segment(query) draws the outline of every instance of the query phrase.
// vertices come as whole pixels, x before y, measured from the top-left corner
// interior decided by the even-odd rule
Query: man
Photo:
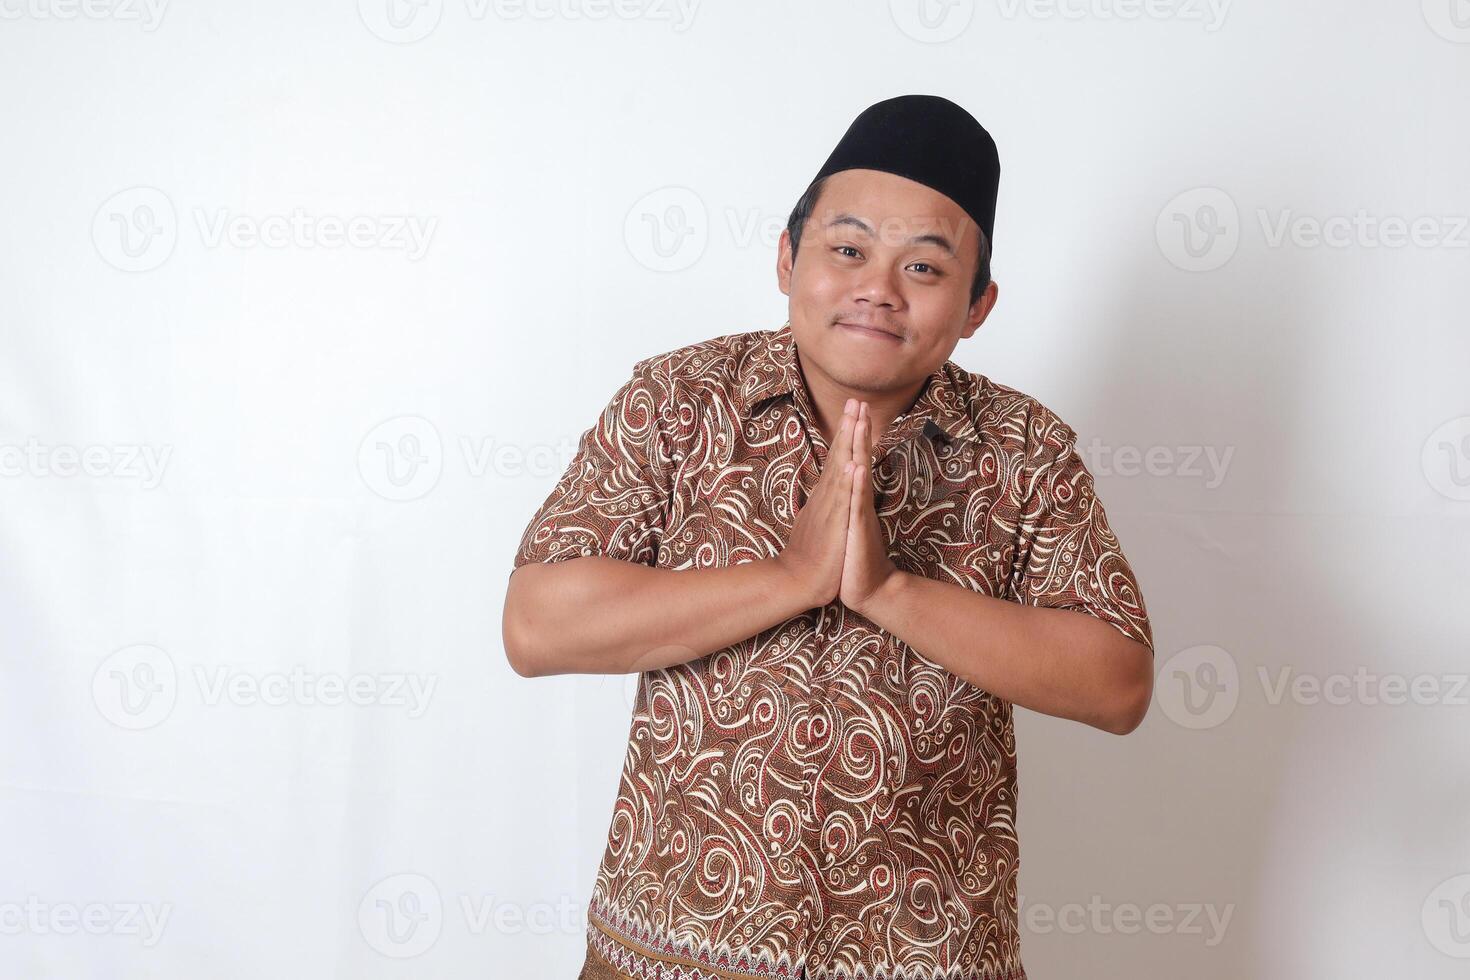
[[[966,110],[941,97],[909,95],[876,103],[857,117],[801,200],[781,241],[777,276],[791,315],[780,329],[722,336],[641,361],[579,444],[578,454],[524,533],[508,588],[503,623],[508,660],[521,675],[641,672],[619,793],[590,903],[585,979],[889,977],[1024,980],[1017,919],[1016,775],[1012,704],[1124,734],[1139,725],[1152,695],[1152,635],[1142,596],[1075,446],[1076,433],[1037,400],[948,361],[958,342],[976,332],[997,301],[988,270],[999,167],[993,140]]]

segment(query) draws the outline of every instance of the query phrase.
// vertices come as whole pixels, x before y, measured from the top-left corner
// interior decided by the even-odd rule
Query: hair
[[[828,177],[824,176],[812,182],[798,200],[788,219],[787,230],[791,239],[793,262],[796,255],[804,225],[813,212]],[[970,293],[969,303],[973,305],[985,291],[991,280],[991,251],[988,236],[977,226],[980,247]]]

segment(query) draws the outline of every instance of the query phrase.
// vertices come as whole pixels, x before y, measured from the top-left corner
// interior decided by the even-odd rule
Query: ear
[[[794,264],[794,251],[792,247],[789,230],[783,230],[779,241],[777,267],[778,287],[783,294],[789,296],[791,280]]]
[[[974,334],[988,317],[998,298],[998,284],[992,279],[975,303],[971,305],[967,314],[965,325],[961,333],[961,338],[968,339]]]

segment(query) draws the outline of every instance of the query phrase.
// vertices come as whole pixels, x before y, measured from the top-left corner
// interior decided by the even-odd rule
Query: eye
[[[842,253],[844,249],[852,251],[854,254],[857,251],[855,247],[847,245],[839,245],[834,248],[835,251]]]
[[[931,273],[939,274],[937,269],[935,269],[926,262],[918,262],[913,264],[913,267],[922,267]]]

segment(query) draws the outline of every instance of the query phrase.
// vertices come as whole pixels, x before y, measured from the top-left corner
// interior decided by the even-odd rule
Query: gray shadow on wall
[[[1018,708],[1023,958],[1032,975],[1112,980],[1170,976],[1226,980],[1267,975],[1278,967],[1257,928],[1264,874],[1274,860],[1272,816],[1283,804],[1283,745],[1296,738],[1294,714],[1266,708],[1254,690],[1257,664],[1272,664],[1289,649],[1278,628],[1318,604],[1310,579],[1287,589],[1262,570],[1277,560],[1264,514],[1278,497],[1297,457],[1292,418],[1306,347],[1288,343],[1260,348],[1261,337],[1299,337],[1313,287],[1293,271],[1268,267],[1272,258],[1248,256],[1245,244],[1226,266],[1211,273],[1186,273],[1172,267],[1156,249],[1118,273],[1116,294],[1097,296],[1095,331],[1077,357],[1095,367],[1082,388],[1057,399],[1035,391],[1079,432],[1079,447],[1098,437],[1105,446],[1234,447],[1225,479],[1213,490],[1184,475],[1096,476],[1098,495],[1139,579],[1155,637],[1155,700],[1142,726],[1125,738]],[[1198,645],[1219,646],[1234,659],[1244,692],[1230,717],[1213,728],[1192,729],[1171,719],[1160,699],[1202,704],[1195,671],[1159,673],[1173,654]]]

